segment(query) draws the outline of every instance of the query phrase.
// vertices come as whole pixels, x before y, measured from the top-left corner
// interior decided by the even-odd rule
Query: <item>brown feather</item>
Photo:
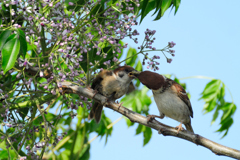
[[[91,87],[91,88],[97,91],[98,93],[103,94],[102,88],[103,90],[102,82],[104,78],[105,80],[108,75],[109,77],[113,75],[113,72],[112,71],[104,70],[100,72],[93,81]],[[97,123],[99,123],[101,118],[101,115],[103,107],[100,103],[96,102],[95,102],[92,107],[92,108],[88,117],[89,120],[94,118]]]
[[[153,90],[157,90],[165,85],[164,81],[164,77],[162,75],[152,72],[148,71],[144,71],[142,72],[138,75],[137,76],[137,77],[140,81],[142,83],[148,87],[148,88]]]
[[[175,87],[175,88],[177,92],[178,97],[187,105],[191,114],[190,116],[193,118],[193,112],[191,104],[186,92],[182,86],[176,82],[172,80],[173,82],[172,86]]]
[[[94,118],[97,123],[99,123],[101,119],[101,115],[103,107],[100,103],[96,102],[93,104],[93,105],[89,115],[88,116],[88,120],[90,120]]]
[[[186,123],[184,124],[187,130],[194,133],[193,129],[191,125],[191,121],[188,123]]]
[[[118,80],[117,80],[116,76],[113,76],[113,74],[115,74],[120,71],[124,71],[128,73],[134,70],[132,67],[128,66],[117,67],[114,71],[104,70],[102,70],[96,77],[93,81],[91,88],[97,91],[98,93],[103,95],[107,97],[109,101],[111,99],[113,99],[114,100],[119,98],[124,95],[127,91],[127,89],[131,92],[133,89],[134,91],[134,86],[130,88],[127,88],[129,84],[130,82],[127,84],[123,86],[120,85]],[[103,107],[100,103],[96,102],[95,102],[91,110],[88,119],[89,117],[89,120],[94,118],[95,119],[98,124],[101,118],[101,115]]]
[[[116,74],[117,72],[127,70],[125,71],[130,72],[134,70],[135,69],[130,66],[125,65],[127,66],[122,66],[115,69],[113,72]]]
[[[128,90],[126,94],[128,94],[134,91],[135,89],[134,84],[131,82],[129,86]]]

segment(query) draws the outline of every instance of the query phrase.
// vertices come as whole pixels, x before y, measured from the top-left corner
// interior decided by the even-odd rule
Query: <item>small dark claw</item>
[[[122,101],[120,104],[119,102],[119,105],[118,110],[119,110],[123,103]],[[118,102],[117,101],[117,103],[118,103]]]
[[[98,92],[97,90],[94,90],[94,95],[91,97],[94,98],[95,96]]]
[[[151,122],[156,119],[154,118],[157,116],[153,115],[147,115],[147,122]]]

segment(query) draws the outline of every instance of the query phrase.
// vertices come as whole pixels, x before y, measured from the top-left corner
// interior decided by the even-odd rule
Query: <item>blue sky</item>
[[[173,11],[168,10],[160,21],[153,21],[154,18],[149,15],[145,18],[140,26],[136,27],[142,36],[146,28],[157,30],[155,37],[157,38],[154,45],[157,48],[163,48],[169,41],[173,41],[177,44],[174,48],[176,52],[171,64],[167,64],[162,54],[158,53],[161,57],[160,62],[161,64],[158,73],[163,74],[174,74],[179,78],[197,75],[209,76],[222,80],[230,90],[233,96],[235,104],[240,108],[240,103],[239,92],[240,66],[239,62],[240,58],[239,50],[240,34],[240,23],[239,19],[240,13],[239,7],[240,1],[236,0],[227,1],[219,0],[213,0],[209,1],[205,0],[201,0],[193,1],[189,0],[181,2],[180,8],[175,16]],[[143,147],[143,135],[135,135],[135,130],[137,125],[128,129],[124,119],[114,125],[112,136],[109,139],[107,145],[105,145],[105,140],[98,138],[91,143],[91,160],[122,160],[139,159],[137,160],[154,159],[178,160],[187,159],[203,160],[202,159],[220,160],[231,159],[224,156],[217,156],[207,149],[184,140],[173,137],[166,137],[159,135],[154,129],[150,143]],[[234,123],[226,137],[221,140],[221,134],[215,132],[219,127],[219,118],[212,126],[211,123],[213,113],[203,115],[203,101],[198,101],[200,94],[209,80],[201,79],[186,79],[181,82],[187,83],[187,88],[191,95],[191,101],[194,113],[194,117],[192,120],[192,125],[195,132],[209,139],[221,144],[240,150],[240,140],[239,136],[240,130],[240,113],[237,108],[234,118]],[[109,109],[104,108],[106,115],[110,117],[113,122],[122,115]],[[172,126],[176,126],[180,124],[170,118],[166,118],[160,121]],[[150,108],[150,114],[158,114],[157,108],[153,99]],[[138,48],[136,44],[126,41],[132,47]],[[227,91],[226,100],[231,101],[229,93]],[[90,138],[95,136],[93,133]]]

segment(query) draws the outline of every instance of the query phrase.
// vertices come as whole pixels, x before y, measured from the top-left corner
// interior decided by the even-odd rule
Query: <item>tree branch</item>
[[[47,102],[51,101],[51,100],[56,98],[60,96],[59,92],[57,95],[55,95],[49,94],[41,97],[35,98],[31,100],[26,101],[15,104],[12,104],[8,107],[3,108],[1,103],[0,106],[0,113],[4,113],[6,110],[7,109],[11,110],[15,109],[19,109],[24,108],[31,106],[34,106],[38,104],[40,105]]]
[[[79,87],[69,82],[61,82],[62,88],[65,94],[66,93],[73,93],[93,99],[97,101],[106,106],[106,107],[118,112],[123,115],[130,119],[132,122],[136,122],[156,130],[160,133],[165,136],[172,136],[187,140],[196,144],[204,147],[207,148],[217,155],[222,155],[238,159],[240,159],[240,151],[232,148],[227,147],[212,141],[199,135],[185,130],[178,133],[176,129],[172,127],[166,125],[155,120],[151,122],[147,122],[147,118],[135,112],[134,112],[123,106],[118,107],[120,105],[114,102],[107,102],[107,98],[99,94],[94,95],[94,91],[92,89]]]

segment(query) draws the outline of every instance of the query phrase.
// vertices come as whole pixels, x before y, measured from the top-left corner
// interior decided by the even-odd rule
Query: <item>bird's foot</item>
[[[97,90],[94,90],[94,95],[91,97],[94,98],[95,96],[98,92]]]
[[[153,122],[151,121],[156,119],[154,118],[158,118],[163,119],[165,117],[163,116],[151,115],[147,115],[147,122]]]
[[[86,88],[90,90],[91,90],[93,89],[89,86],[91,85],[87,85]]]
[[[178,129],[177,130],[177,135],[181,129],[182,132],[182,130],[186,130],[182,127],[182,123],[180,123],[180,125],[174,128]]]
[[[154,118],[158,116],[154,115],[147,115],[147,122],[151,122],[156,119]]]
[[[116,102],[112,100],[114,99],[108,98],[107,98],[105,103],[102,105],[107,106],[111,104],[109,103]]]
[[[122,107],[123,102],[119,103],[118,103],[118,101],[116,102],[119,104],[118,111],[120,107]]]

